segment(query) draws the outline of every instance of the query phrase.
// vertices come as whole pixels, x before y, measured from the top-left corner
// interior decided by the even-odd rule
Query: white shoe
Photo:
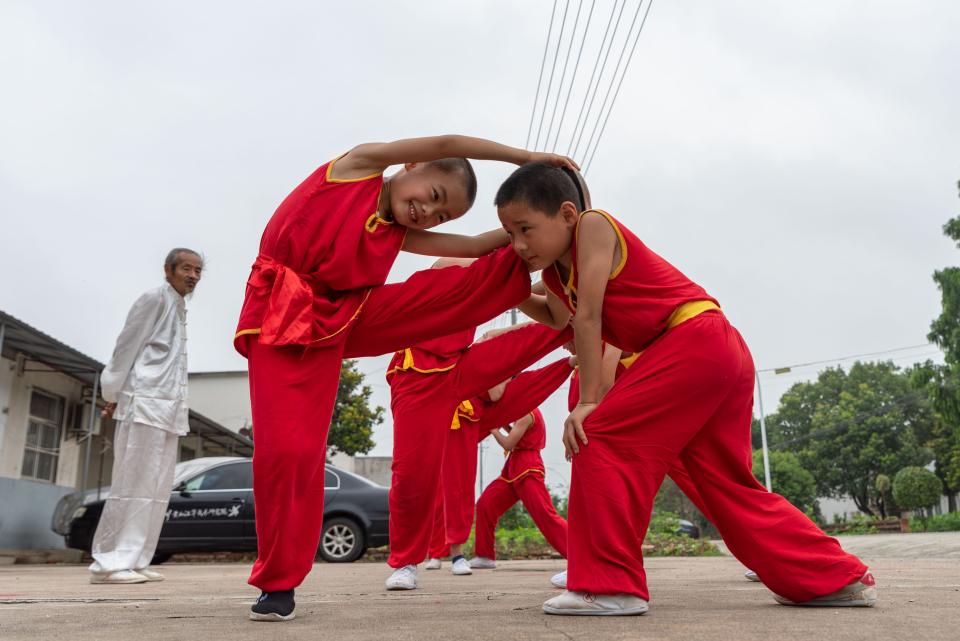
[[[833,593],[802,602],[795,602],[774,593],[775,600],[779,603],[785,605],[820,607],[873,607],[876,603],[878,596],[876,581],[869,571],[858,580]]]
[[[745,579],[752,582],[762,582],[757,574],[757,573],[751,570],[747,570],[744,574]]]
[[[163,581],[165,578],[163,574],[155,570],[146,568],[134,570],[136,573],[146,578],[148,582],[156,582]]]
[[[454,562],[451,571],[453,575],[471,575],[472,573],[471,564],[465,558],[461,557]]]
[[[90,584],[133,584],[144,583],[148,581],[146,577],[132,570],[122,570],[109,573],[95,573],[91,575]]]
[[[437,558],[431,558],[427,560],[424,566],[426,570],[437,570],[441,569],[442,565],[441,559]]]
[[[598,595],[582,592],[566,591],[562,594],[550,599],[543,604],[543,611],[548,614],[563,615],[623,616],[645,614],[648,610],[648,602],[633,595],[628,594]]]
[[[550,582],[553,586],[559,589],[566,589],[567,585],[567,571],[565,570],[556,574],[551,577]]]
[[[417,575],[417,566],[412,564],[395,570],[390,577],[386,580],[385,586],[387,590],[412,590],[418,588]]]
[[[475,557],[469,561],[469,566],[474,569],[496,569],[496,562],[492,559],[485,557]]]

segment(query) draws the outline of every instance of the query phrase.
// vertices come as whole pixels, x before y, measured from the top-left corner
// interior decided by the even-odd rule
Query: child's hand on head
[[[575,170],[581,169],[571,158],[562,155],[550,153],[533,151],[529,153],[529,157],[528,162],[541,162],[549,164],[553,166],[566,167]]]

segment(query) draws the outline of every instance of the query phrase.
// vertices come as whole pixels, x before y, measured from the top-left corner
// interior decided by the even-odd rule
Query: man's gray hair
[[[175,271],[180,259],[180,255],[183,253],[194,255],[201,259],[201,264],[205,261],[200,253],[188,248],[177,247],[173,249],[167,254],[164,265],[165,269],[169,271]]]

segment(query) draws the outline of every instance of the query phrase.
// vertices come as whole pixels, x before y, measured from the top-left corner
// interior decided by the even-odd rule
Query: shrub
[[[910,519],[910,525],[911,531],[943,532],[952,531],[960,531],[960,512],[952,512],[942,515],[936,515],[924,518],[920,517],[914,517]]]
[[[909,466],[900,470],[893,479],[892,488],[894,500],[903,510],[913,510],[931,506],[938,501],[942,493],[942,483],[936,475],[925,468],[914,466]]]

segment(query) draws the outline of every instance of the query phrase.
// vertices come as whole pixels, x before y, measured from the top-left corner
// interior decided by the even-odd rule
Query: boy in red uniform
[[[502,250],[480,259],[473,265],[417,273],[402,284],[383,286],[399,250],[442,256],[483,256],[506,242],[502,229],[475,237],[431,233],[425,230],[463,214],[475,198],[475,178],[466,157],[521,163],[541,155],[463,136],[442,136],[360,145],[316,170],[284,200],[265,228],[258,256],[251,270],[234,344],[248,359],[256,445],[253,464],[259,554],[248,582],[264,591],[249,613],[253,620],[284,621],[294,618],[293,590],[311,569],[322,523],[324,462],[328,429],[337,390],[342,357],[384,354],[428,338],[460,331],[486,321],[527,297],[530,278]],[[400,171],[385,180],[382,173],[388,166],[406,163]],[[571,161],[551,154],[547,160],[565,165]]]
[[[500,517],[520,499],[534,522],[551,546],[566,558],[567,551],[567,522],[556,512],[545,484],[545,468],[539,451],[546,446],[546,430],[544,420],[538,408],[516,422],[505,437],[498,428],[491,433],[508,454],[501,476],[488,485],[477,502],[476,509],[475,548],[477,556],[469,564],[475,568],[496,568],[494,532]]]
[[[393,458],[390,497],[390,553],[388,564],[395,570],[385,583],[387,590],[408,590],[417,588],[417,566],[429,553],[431,525],[424,516],[434,512],[436,504],[442,505],[440,482],[444,453],[452,419],[456,419],[460,399],[475,396],[557,348],[569,337],[570,331],[561,332],[537,323],[529,323],[473,344],[474,329],[427,341],[397,352],[388,367],[386,377],[390,385],[394,432]],[[456,558],[454,572],[470,574],[465,561],[458,567]]]
[[[539,162],[519,168],[501,187],[494,202],[516,252],[534,269],[541,269],[548,292],[545,300],[533,298],[523,308],[528,315],[554,326],[573,325],[580,370],[580,400],[565,423],[564,442],[573,464],[569,509],[568,591],[544,603],[544,611],[551,614],[621,615],[646,613],[649,599],[639,544],[647,530],[655,493],[671,465],[679,456],[731,552],[759,576],[781,604],[820,606],[872,606],[876,600],[875,581],[864,564],[841,547],[781,496],[766,491],[752,475],[750,436],[754,379],[753,361],[739,333],[730,326],[715,300],[649,248],[603,210],[578,211],[575,187],[566,174]],[[625,351],[642,354],[599,403],[601,345],[602,340]]]

